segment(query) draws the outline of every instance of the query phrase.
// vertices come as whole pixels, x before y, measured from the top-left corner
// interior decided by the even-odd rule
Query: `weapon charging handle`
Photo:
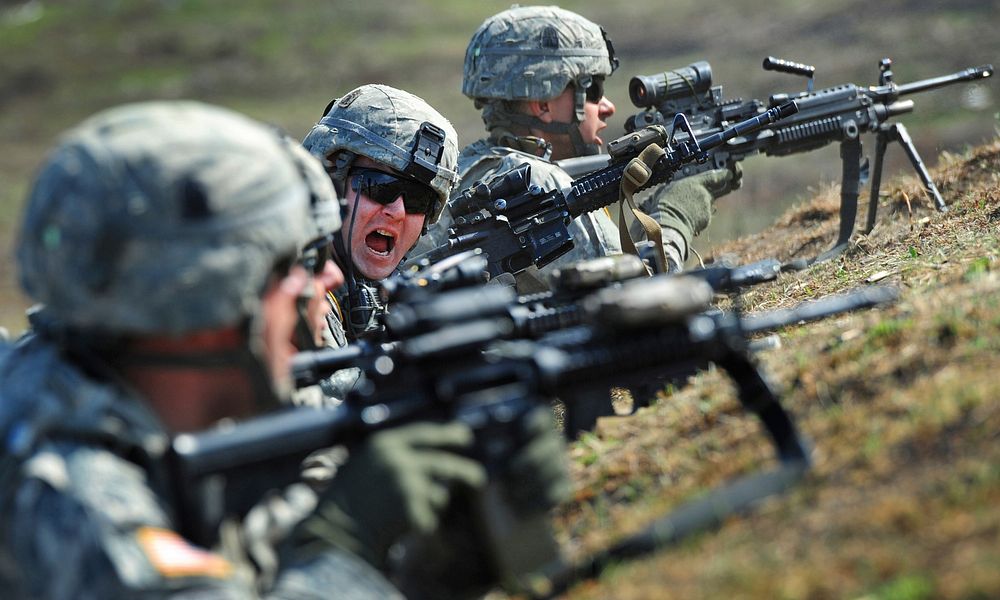
[[[794,62],[770,56],[763,60],[762,66],[764,70],[775,71],[787,73],[812,78],[816,70],[814,66]]]

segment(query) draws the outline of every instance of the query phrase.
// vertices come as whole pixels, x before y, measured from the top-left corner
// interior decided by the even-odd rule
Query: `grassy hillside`
[[[386,82],[420,94],[453,120],[463,140],[470,141],[481,135],[481,123],[470,102],[459,94],[463,51],[473,30],[489,15],[509,7],[509,1],[412,0],[404,3],[375,0],[366,3],[245,0],[2,0],[0,10],[0,324],[20,330],[25,302],[14,289],[10,255],[15,225],[30,177],[59,132],[99,109],[124,102],[155,98],[194,98],[226,105],[278,124],[297,136],[304,135],[328,100],[363,82]],[[625,90],[629,76],[683,66],[695,60],[710,60],[727,97],[765,97],[772,92],[802,90],[802,80],[759,70],[762,56],[774,54],[817,65],[819,86],[842,82],[875,83],[879,58],[894,57],[898,81],[910,81],[1000,59],[1000,38],[993,27],[1000,0],[954,1],[903,0],[875,3],[853,0],[748,1],[735,3],[712,0],[637,1],[624,4],[587,0],[562,3],[606,26],[622,59],[622,68],[609,83],[609,94],[619,108],[609,127],[617,133],[632,111]],[[840,168],[835,147],[792,158],[747,160],[744,189],[720,201],[714,225],[699,241],[703,250],[734,235],[762,228],[790,203],[811,193],[810,187],[838,179]],[[904,117],[921,151],[932,162],[940,149],[958,150],[993,137],[998,90],[993,86],[935,91],[917,99],[917,113]],[[890,151],[889,173],[903,167],[901,151]]]
[[[935,598],[996,598],[1000,593],[1000,402],[996,371],[1000,364],[1000,140],[961,156],[945,156],[936,174],[951,210],[945,214],[934,213],[912,180],[899,180],[891,189],[878,227],[867,237],[859,237],[842,258],[752,289],[743,298],[748,310],[775,309],[875,281],[897,285],[903,293],[897,305],[783,330],[781,347],[760,355],[800,426],[815,446],[815,466],[805,482],[744,518],[731,518],[719,531],[703,534],[675,549],[612,569],[600,582],[577,587],[571,598],[856,598],[916,600]],[[758,426],[740,412],[727,379],[716,371],[695,376],[681,391],[660,396],[658,404],[634,415],[603,420],[595,433],[572,447],[577,494],[560,512],[560,531],[568,548],[590,551],[642,526],[674,505],[771,460]],[[837,190],[833,188],[787,213],[768,231],[722,245],[716,252],[754,259],[808,257],[827,246],[836,233]]]
[[[749,291],[743,302],[751,310],[774,309],[876,280],[900,285],[902,297],[896,305],[782,331],[782,347],[760,354],[790,409],[815,446],[815,466],[805,482],[751,514],[655,556],[612,568],[601,580],[572,590],[574,598],[862,598],[907,600],[1000,597],[1000,387],[995,374],[1000,365],[1000,142],[996,138],[999,89],[993,84],[936,91],[917,98],[917,112],[904,118],[952,210],[934,213],[911,175],[886,183],[879,225],[869,236],[856,236],[846,256]],[[34,169],[59,132],[102,107],[149,98],[196,98],[233,107],[303,136],[328,100],[363,82],[380,81],[415,91],[451,117],[466,142],[478,136],[481,125],[471,103],[458,93],[462,55],[470,34],[485,17],[509,6],[509,0],[324,3],[301,0],[132,0],[0,1],[0,324],[18,331],[26,301],[15,291],[11,249],[20,207]],[[610,81],[609,93],[619,106],[611,127],[618,128],[631,111],[624,92],[628,77],[709,59],[728,96],[759,97],[803,88],[801,80],[759,71],[760,58],[770,53],[817,65],[819,85],[876,82],[878,58],[892,56],[898,81],[906,82],[988,62],[1000,63],[999,0],[887,0],[877,3],[854,0],[692,0],[609,2],[589,0],[562,3],[606,25],[622,58],[622,70]],[[634,416],[607,419],[570,450],[576,494],[557,514],[558,534],[570,552],[591,551],[637,529],[671,507],[770,460],[755,423],[742,417],[724,376],[708,371]],[[744,189],[719,201],[715,223],[699,242],[705,258],[730,256],[743,263],[763,257],[810,257],[835,237],[840,165],[835,147],[793,158],[747,160]],[[900,150],[891,148],[886,180],[905,166]],[[773,224],[761,234],[731,238]]]

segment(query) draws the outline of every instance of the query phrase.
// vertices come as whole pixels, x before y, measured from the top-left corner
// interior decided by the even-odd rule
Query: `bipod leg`
[[[877,134],[876,141],[875,160],[871,186],[868,210],[866,223],[864,231],[866,235],[870,233],[874,227],[876,219],[877,213],[884,156],[889,142],[889,133],[881,129]]]
[[[931,178],[927,169],[917,151],[904,125],[895,123],[892,127],[895,133],[895,137],[903,147],[910,161],[921,180],[927,192],[933,197],[936,207],[939,212],[947,212],[947,207],[939,191]]]
[[[841,141],[842,175],[842,181],[840,215],[840,229],[838,237],[833,247],[813,259],[810,264],[823,262],[839,255],[847,248],[854,227],[857,214],[857,205],[860,189],[862,144],[859,136]]]

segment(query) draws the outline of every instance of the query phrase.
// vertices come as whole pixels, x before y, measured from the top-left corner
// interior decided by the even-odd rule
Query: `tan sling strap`
[[[634,193],[646,183],[652,174],[652,167],[665,153],[657,144],[650,144],[640,154],[629,162],[623,174],[618,205],[615,207],[618,214],[617,224],[619,229],[620,240],[622,251],[639,256],[629,228],[631,223],[637,220],[643,228],[646,240],[652,242],[655,249],[654,258],[659,273],[667,273],[667,265],[662,243],[662,234],[660,226],[655,220],[639,210],[633,199]],[[626,204],[630,210],[624,210]]]

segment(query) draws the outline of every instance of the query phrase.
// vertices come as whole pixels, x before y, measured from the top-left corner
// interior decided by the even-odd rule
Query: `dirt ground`
[[[1000,140],[960,156],[944,155],[933,175],[950,209],[937,214],[915,178],[899,179],[884,187],[877,227],[867,236],[856,233],[844,256],[751,289],[741,299],[746,310],[776,309],[873,282],[897,286],[902,294],[895,305],[783,329],[779,347],[758,355],[813,448],[813,467],[804,482],[744,517],[732,517],[721,527],[645,559],[614,566],[598,581],[577,586],[569,595],[575,598],[844,598],[848,599],[1000,598],[1000,385],[995,374],[1000,365]],[[721,370],[698,374],[679,391],[665,390],[654,405],[632,416],[606,419],[570,449],[576,496],[558,511],[559,537],[571,556],[593,551],[639,529],[684,500],[774,461],[758,424],[741,411]],[[833,186],[786,214],[768,231],[724,245],[710,258],[731,257],[742,263],[772,256],[784,260],[813,256],[836,238],[839,187]]]

